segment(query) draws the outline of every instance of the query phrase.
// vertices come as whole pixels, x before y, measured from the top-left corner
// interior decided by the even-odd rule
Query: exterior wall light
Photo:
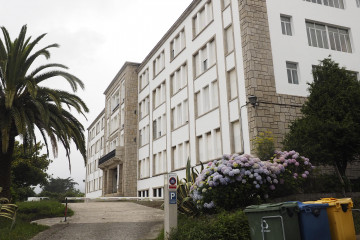
[[[258,105],[257,98],[256,96],[252,95],[251,94],[248,98],[249,102],[247,103],[250,103],[254,108]]]

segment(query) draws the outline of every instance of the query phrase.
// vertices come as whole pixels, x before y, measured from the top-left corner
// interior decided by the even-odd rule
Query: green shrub
[[[311,176],[310,176],[308,180],[304,183],[304,187],[303,188],[305,193],[322,193],[341,192],[342,190],[342,186],[337,177],[335,174],[315,174]]]
[[[250,232],[247,219],[244,213],[240,210],[234,212],[224,212],[214,215],[204,215],[197,218],[193,218],[182,215],[179,216],[178,224],[178,228],[170,232],[169,239],[172,240],[206,240],[210,239],[223,240],[246,240],[250,239]]]
[[[178,211],[189,216],[194,216],[199,214],[200,212],[190,195],[191,186],[195,183],[196,178],[197,178],[199,173],[197,169],[195,167],[191,167],[190,159],[187,160],[186,171],[186,177],[180,180],[177,178],[178,185],[177,188],[177,203]],[[204,169],[203,164],[201,164],[201,171]]]
[[[63,217],[64,215],[65,206],[62,204],[56,201],[49,201],[43,200],[45,201],[33,202],[21,202],[17,203],[18,207],[18,217],[24,220],[25,221],[31,221],[44,218],[59,217]],[[68,209],[68,216],[69,216],[73,215],[73,211],[70,209]]]
[[[274,156],[275,150],[274,139],[273,135],[271,131],[266,131],[264,132],[260,132],[259,135],[252,140],[254,143],[255,148],[255,152],[258,158],[264,161],[272,159]]]

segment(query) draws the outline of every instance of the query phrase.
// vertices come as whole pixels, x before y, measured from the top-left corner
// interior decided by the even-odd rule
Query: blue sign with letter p
[[[170,191],[169,194],[169,204],[176,204],[177,202],[177,198],[176,191]]]

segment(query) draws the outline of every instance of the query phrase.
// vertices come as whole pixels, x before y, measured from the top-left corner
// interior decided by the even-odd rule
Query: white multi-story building
[[[102,195],[103,172],[98,168],[99,161],[100,157],[104,155],[104,132],[105,124],[104,113],[104,109],[97,117],[87,130],[88,130],[88,140],[87,157],[86,172],[86,176],[85,193],[87,197],[97,197]]]
[[[193,166],[219,158],[225,153],[251,153],[253,149],[251,141],[259,132],[268,130],[273,132],[278,147],[288,128],[289,123],[301,115],[300,108],[307,95],[307,83],[312,81],[312,67],[329,55],[342,66],[357,74],[360,70],[360,24],[360,4],[358,0],[194,0],[138,67],[138,123],[137,184],[138,196],[162,196],[164,173],[177,172],[180,177],[184,176],[184,170],[188,157]],[[252,105],[250,99],[255,101]]]

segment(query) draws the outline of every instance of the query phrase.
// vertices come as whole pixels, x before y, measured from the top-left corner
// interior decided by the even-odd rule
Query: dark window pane
[[[288,83],[292,83],[292,81],[291,70],[289,69],[287,69],[288,81]]]
[[[318,47],[323,48],[323,44],[322,39],[323,41],[322,37],[321,32],[320,30],[316,30],[317,37],[318,43]]]
[[[286,35],[285,24],[284,22],[281,22],[282,34],[285,35]]]
[[[325,30],[323,31],[322,32],[324,47],[324,48],[328,49],[329,48],[328,43],[327,35]]]
[[[293,84],[298,84],[298,81],[297,70],[292,70],[293,82]]]
[[[291,25],[289,21],[287,24],[286,22],[287,34],[288,35],[292,36],[291,27]]]
[[[312,46],[317,47],[318,45],[317,46],[316,36],[315,29],[310,29],[312,44]]]
[[[307,32],[308,42],[309,46],[313,45],[311,43],[310,31],[310,28],[307,28]]]
[[[332,50],[336,50],[335,47],[335,41],[333,32],[329,32],[329,34],[330,46]]]

